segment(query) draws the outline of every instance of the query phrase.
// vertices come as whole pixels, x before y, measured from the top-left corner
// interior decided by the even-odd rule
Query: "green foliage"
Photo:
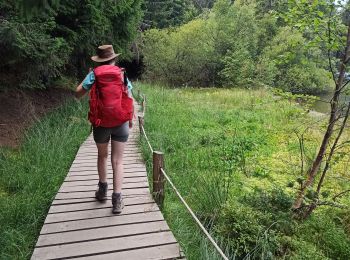
[[[269,68],[268,73],[263,70],[261,71],[259,76],[264,83],[272,82],[272,85],[281,89],[295,93],[317,94],[329,90],[331,83],[330,73],[325,70],[325,69],[318,67],[315,61],[320,54],[320,50],[316,48],[305,49],[304,46],[306,42],[301,33],[294,31],[288,27],[282,27],[272,41],[270,45],[265,48],[262,55],[260,64]]]
[[[63,67],[68,61],[70,49],[67,43],[63,38],[50,36],[55,27],[55,22],[53,18],[49,17],[38,18],[30,22],[22,22],[20,16],[16,14],[18,10],[11,1],[0,2],[0,11],[6,11],[5,19],[0,20],[0,56],[2,60],[0,67],[0,82],[1,88],[20,87],[26,87],[30,88],[37,87],[42,87],[46,84],[49,84],[50,79],[59,76]]]
[[[21,10],[29,10],[25,1],[17,2],[5,0],[0,3],[0,13],[3,17],[0,21],[0,56],[2,60],[0,67],[0,82],[1,88],[18,87],[30,88],[39,87],[49,87],[54,79],[60,77],[63,73],[75,77],[78,73],[82,74],[91,64],[89,60],[98,45],[109,43],[113,45],[116,51],[123,53],[123,58],[127,59],[130,55],[130,45],[136,35],[141,17],[141,0],[127,0],[122,2],[110,1],[86,0],[82,1],[76,0],[70,1],[66,0],[54,1],[35,1],[31,8],[41,10],[33,13],[31,19],[25,21],[21,14]]]
[[[325,61],[325,56],[321,49],[316,47],[306,47],[308,41],[306,37],[300,33],[287,26],[282,27],[283,22],[275,13],[287,10],[285,3],[279,3],[274,6],[267,6],[261,1],[238,1],[232,2],[224,0],[218,0],[211,11],[203,14],[198,18],[175,29],[159,30],[152,30],[145,33],[143,51],[146,68],[145,79],[163,82],[173,86],[209,86],[218,85],[232,87],[254,87],[266,85],[296,93],[318,94],[328,91],[332,85],[330,75],[326,69],[328,65]],[[262,12],[267,8],[269,12]]]
[[[249,90],[235,89],[168,89],[150,85],[136,84],[135,88],[141,87],[142,92],[147,96],[147,108],[145,116],[145,128],[153,148],[165,152],[166,172],[185,199],[230,258],[261,259],[348,259],[349,231],[348,209],[328,210],[321,208],[316,211],[317,216],[312,217],[304,223],[292,220],[290,208],[294,197],[290,184],[300,175],[299,144],[292,132],[301,125],[313,125],[311,136],[305,139],[305,151],[315,151],[323,123],[306,115],[304,110],[293,101],[297,97],[305,96],[288,94],[283,99],[260,89]],[[189,259],[221,259],[211,253],[215,250],[204,242],[204,237],[170,187],[166,186],[164,215]],[[341,188],[349,189],[349,184],[333,178],[328,185],[334,190]],[[152,161],[148,146],[142,141],[143,152],[147,162]],[[338,162],[346,168],[346,162]],[[349,201],[344,199],[345,206]]]
[[[274,14],[284,12],[288,10],[288,1],[282,0],[277,0],[273,1],[267,0],[255,0],[256,5],[257,15],[263,15],[267,13],[271,13]]]
[[[169,83],[170,85],[185,86],[189,85],[196,86],[211,86],[221,81],[223,85],[236,85],[246,81],[249,82],[248,76],[252,77],[253,73],[250,59],[254,56],[256,43],[256,28],[254,17],[254,9],[249,6],[241,6],[238,4],[231,5],[223,1],[219,1],[214,7],[213,12],[209,13],[178,28],[164,31],[156,30],[146,32],[144,40],[145,44],[143,50],[146,68],[146,73],[145,78]],[[245,62],[245,66],[240,66],[239,62]],[[232,39],[231,35],[237,35],[237,38]],[[240,78],[236,79],[237,74]],[[234,70],[235,74],[231,75]],[[236,71],[238,67],[240,70]]]
[[[303,0],[291,0],[288,4],[288,11],[283,14],[282,16],[288,24],[296,28],[307,36],[309,46],[324,46],[326,50],[334,51],[338,51],[343,47],[345,40],[346,27],[342,22],[342,10],[346,1],[330,0],[315,0],[311,1]]]
[[[175,1],[167,0],[155,1],[149,0],[145,0],[143,5],[144,13],[144,22],[152,28],[165,28],[180,25],[189,21],[194,17],[197,12],[194,7],[192,1],[188,0],[173,0]]]
[[[52,10],[52,8],[56,8],[59,4],[60,0],[18,0],[17,2],[16,0],[16,5],[19,10],[21,15],[23,15],[25,18],[30,19],[34,17],[32,16],[38,15],[42,12],[49,10]]]
[[[345,232],[345,230],[338,226],[338,225],[334,219],[323,216],[317,213],[316,216],[312,216],[312,220],[307,220],[305,224],[301,228],[300,233],[300,237],[309,242],[318,241],[318,246],[324,254],[331,259],[350,259],[350,238]],[[309,230],[313,230],[312,234]],[[303,235],[307,233],[307,237]]]
[[[269,215],[260,212],[236,202],[232,202],[226,206],[221,213],[220,219],[216,225],[215,229],[221,236],[226,238],[235,250],[235,253],[240,259],[250,253],[257,258],[258,252],[251,252],[258,246],[262,246],[257,244],[261,235],[262,237],[265,230],[262,222],[268,222]],[[272,259],[277,246],[275,235],[270,231],[267,237],[268,241],[259,241],[266,244],[264,249],[263,249],[265,257],[262,259]]]
[[[176,30],[163,30],[153,29],[146,32],[144,38],[146,43],[143,50],[145,66],[147,67],[145,77],[150,80],[161,81],[165,81],[174,86],[183,85],[193,85],[200,86],[211,85],[215,72],[215,64],[211,64],[213,60],[213,46],[212,39],[208,37],[210,32],[204,20],[196,19]]]
[[[89,126],[85,119],[87,111],[87,102],[82,103],[72,100],[61,108],[49,114],[41,121],[36,123],[27,133],[22,146],[18,151],[12,151],[0,150],[0,249],[0,259],[29,259],[50,205],[66,174],[82,141],[89,135]]]
[[[221,64],[222,70],[218,73],[221,78],[222,85],[227,86],[248,86],[253,82],[255,66],[253,60],[256,55],[257,47],[258,29],[256,23],[255,15],[253,6],[249,5],[240,5],[239,3],[229,4],[228,1],[218,1],[214,7],[215,17],[215,29],[217,32],[217,37],[215,43],[215,49],[217,53],[217,57],[221,59],[222,63]]]
[[[255,66],[253,60],[249,56],[249,52],[243,49],[242,50],[238,50],[234,52],[229,51],[223,59],[223,63],[224,67],[219,74],[222,78],[222,80],[226,86],[232,85],[237,87],[244,86],[249,86],[250,84],[254,84],[255,70]]]
[[[316,65],[311,63],[306,66],[299,66],[297,65],[290,67],[286,73],[285,77],[278,82],[274,83],[280,85],[281,89],[293,92],[294,93],[317,94],[327,92],[332,84],[329,72],[323,69],[317,68]]]
[[[286,244],[296,253],[291,253],[289,258],[293,260],[328,260],[331,258],[326,257],[311,241],[310,243],[300,239],[301,238],[297,238],[291,239],[289,238],[288,242]]]

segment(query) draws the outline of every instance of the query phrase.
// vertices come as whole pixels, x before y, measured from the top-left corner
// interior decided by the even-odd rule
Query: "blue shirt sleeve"
[[[127,78],[127,83],[128,89],[130,92],[133,88],[133,87],[130,80]]]
[[[95,81],[95,76],[93,71],[92,71],[88,73],[83,82],[82,87],[86,90],[90,90]]]
[[[128,92],[128,96],[131,97],[132,97],[132,91],[133,87],[130,80],[127,78],[126,77],[127,82]]]

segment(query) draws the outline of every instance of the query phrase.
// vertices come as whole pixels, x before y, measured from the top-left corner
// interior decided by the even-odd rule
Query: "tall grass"
[[[321,134],[322,123],[308,116],[301,107],[291,102],[276,98],[266,90],[186,89],[171,89],[139,83],[136,87],[146,94],[147,104],[145,119],[145,128],[154,149],[165,152],[165,169],[186,200],[231,259],[272,259],[278,257],[301,259],[308,254],[320,259],[333,258],[346,259],[350,251],[350,237],[335,218],[344,215],[344,210],[335,215],[320,209],[317,214],[304,223],[297,223],[291,219],[289,210],[295,191],[295,180],[299,177],[300,171],[299,144],[294,132],[300,128],[310,124],[305,149],[307,153],[313,153]],[[169,224],[179,241],[188,259],[221,259],[198,228],[174,193],[168,185],[166,189],[166,197],[163,212]],[[319,237],[326,234],[319,225],[320,220],[334,224],[329,232],[334,233],[333,244],[324,240],[318,244],[314,238],[316,233]],[[147,145],[143,142],[143,153],[149,168],[151,165],[151,156]],[[334,179],[332,184],[335,188],[342,184]],[[338,243],[341,249],[336,249],[333,245]]]
[[[51,203],[69,169],[71,164],[78,149],[89,133],[89,126],[86,119],[87,109],[87,102],[82,102],[71,100],[58,109],[50,113],[39,121],[35,122],[27,132],[22,144],[18,150],[0,149],[0,259],[28,259],[30,256]]]

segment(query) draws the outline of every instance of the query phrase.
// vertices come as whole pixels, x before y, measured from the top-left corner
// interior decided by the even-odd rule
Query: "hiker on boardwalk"
[[[103,45],[98,47],[96,56],[90,57],[97,65],[94,70],[90,71],[83,81],[76,89],[76,96],[79,98],[89,91],[90,100],[89,101],[90,108],[88,117],[93,129],[93,135],[98,151],[97,167],[99,176],[98,189],[95,194],[96,199],[100,201],[104,200],[107,195],[108,186],[107,181],[107,173],[108,143],[111,138],[111,158],[113,173],[112,212],[116,214],[121,213],[123,206],[122,196],[123,166],[123,153],[129,134],[129,130],[132,126],[133,110],[133,100],[131,97],[131,89],[128,89],[129,82],[125,76],[124,70],[115,65],[116,60],[119,55],[114,52],[112,45]]]

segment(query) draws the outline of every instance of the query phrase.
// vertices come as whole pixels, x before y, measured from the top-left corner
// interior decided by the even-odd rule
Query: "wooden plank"
[[[69,182],[65,182],[63,183],[64,187],[84,186],[97,186],[97,184],[96,180],[80,180],[82,181]],[[145,177],[137,177],[135,178],[124,178],[123,180],[123,184],[134,183],[147,182],[149,178]],[[114,178],[110,177],[107,179],[108,185],[112,185],[113,179]]]
[[[67,176],[74,176],[85,175],[83,176],[90,175],[97,175],[97,169],[91,168],[89,169],[85,169],[70,171]],[[124,176],[133,175],[134,173],[141,172],[146,172],[146,168],[144,167],[134,167],[130,168],[124,168],[123,171]],[[108,174],[112,174],[113,172],[112,168],[111,167],[107,167],[107,170]]]
[[[95,209],[82,211],[58,213],[52,214],[48,214],[45,220],[45,224],[47,223],[51,223],[68,221],[85,219],[94,218],[108,217],[113,215],[111,209],[111,203],[109,208]],[[125,206],[123,210],[119,215],[125,215],[159,210],[155,203],[149,203],[147,204],[133,205],[129,206]],[[98,219],[95,221],[99,221]]]
[[[80,159],[80,160],[74,162],[74,166],[85,166],[83,165],[92,166],[96,166],[97,164],[97,159],[89,160],[84,160]],[[128,158],[123,160],[123,165],[134,164],[142,164],[145,162],[141,159],[132,158],[130,159]],[[112,165],[109,159],[107,162],[107,166],[112,166]]]
[[[74,159],[97,159],[97,151],[96,153],[82,154],[77,154],[76,158]],[[133,152],[125,151],[124,154],[124,158],[128,157],[129,156],[138,156],[138,157],[142,156],[141,152],[137,151],[139,152]],[[111,154],[109,152],[108,157],[109,158],[111,158]]]
[[[93,151],[97,151],[97,148],[95,143],[91,143],[89,144],[84,144],[80,147],[79,151],[88,152]],[[127,143],[124,150],[129,149],[140,150],[139,148],[139,144],[134,142],[129,144]],[[109,142],[109,144],[108,151],[110,152],[111,150],[111,146]]]
[[[74,172],[79,172],[89,170],[97,170],[97,166],[95,162],[94,164],[87,164],[76,166],[70,168],[69,173]],[[146,169],[145,165],[140,163],[134,163],[130,164],[123,164],[123,166],[124,170],[129,169]],[[111,171],[112,170],[113,170],[111,165],[107,166],[107,170]]]
[[[107,239],[78,243],[55,246],[36,248],[33,254],[32,259],[49,259],[70,257],[83,256],[90,256],[90,255],[108,252],[115,252],[160,245],[165,244],[177,243],[175,239],[171,232],[158,232],[160,233],[155,233],[126,237]]]
[[[162,221],[141,223],[125,225],[121,226],[112,226],[83,230],[43,235],[40,236],[36,246],[37,247],[53,245],[66,244],[76,242],[80,242],[99,239],[103,239],[121,237],[143,234],[148,233],[165,231],[169,231],[169,227],[163,219]]]
[[[97,151],[97,148],[95,144],[91,144],[93,145],[83,145],[79,151],[80,152],[86,152]],[[139,150],[139,148],[138,143],[127,143],[127,144],[124,149],[125,150],[131,149],[135,150]],[[108,150],[111,151],[111,147],[110,146]]]
[[[147,174],[147,172],[145,168],[132,168],[128,169],[124,169],[123,172],[124,177],[137,176],[135,175],[144,174],[142,175]],[[86,176],[90,175],[94,176],[94,175],[98,176],[98,174],[97,169],[89,169],[91,170],[77,171],[71,172],[67,175],[66,179],[67,177],[82,176]],[[108,175],[112,176],[113,174],[112,168],[111,170],[110,168],[107,172]],[[142,177],[141,175],[140,177]]]
[[[76,156],[78,157],[76,158],[84,158],[90,156],[97,156],[97,151],[96,151],[90,150],[92,151],[87,151],[83,152],[79,151]],[[131,149],[126,149],[123,154],[124,156],[125,157],[126,157],[131,154],[136,155],[134,154],[140,155],[141,153],[141,151],[139,150],[133,149],[129,148]],[[111,151],[108,152],[108,157],[112,156],[111,155]]]
[[[87,152],[88,153],[97,153],[97,149],[96,145],[86,146],[82,145],[78,152],[81,153]],[[139,152],[141,150],[138,147],[138,145],[133,146],[135,147],[127,147],[127,145],[123,151],[128,150],[132,149],[131,150]],[[111,147],[108,147],[108,151],[111,152]]]
[[[97,160],[97,156],[95,157],[94,155],[93,160],[92,159],[88,157],[76,158],[73,163],[75,164],[76,163],[82,163],[92,161],[96,162]],[[142,157],[141,157],[137,155],[132,154],[131,156],[127,155],[123,157],[123,161],[141,160],[142,162]],[[109,160],[106,162],[109,164],[112,162]]]
[[[128,140],[128,142],[126,144],[125,149],[128,148],[132,148],[137,149],[138,147],[138,141],[132,140]],[[87,143],[82,145],[81,148],[86,150],[89,149],[97,149],[95,142],[91,142],[93,143]],[[109,143],[109,150],[111,150],[111,143]]]
[[[77,155],[87,155],[96,154],[97,156],[97,151],[98,151],[96,147],[84,147],[78,151]],[[142,151],[136,146],[134,147],[126,147],[124,150],[124,152],[129,152],[139,153]],[[108,152],[109,156],[111,154],[111,150],[109,147]],[[125,153],[124,154],[125,157]]]
[[[61,193],[73,192],[88,191],[95,191],[97,188],[96,182],[95,185],[87,186],[77,186],[71,187],[73,186],[68,186],[62,185],[58,192]],[[139,182],[137,183],[126,183],[122,185],[123,190],[126,189],[145,188],[149,187],[148,186],[148,182]],[[109,185],[108,189],[111,190],[113,189],[112,185]]]
[[[80,258],[76,259],[97,260],[113,260],[120,259],[122,260],[126,259],[131,260],[150,260],[173,259],[179,259],[180,248],[178,244],[169,244],[167,245],[163,245],[159,246],[149,247],[139,249],[123,251],[113,253],[105,254],[101,254]],[[180,258],[183,259],[185,258]]]
[[[97,168],[97,162],[95,161],[89,161],[87,162],[77,164],[73,164],[70,169],[72,170],[74,169],[78,169],[87,167],[92,168],[90,167]],[[124,161],[123,164],[124,168],[131,168],[131,166],[140,167],[145,167],[143,162],[141,161]],[[110,167],[113,166],[109,163],[107,163],[107,167]]]
[[[97,152],[92,151],[90,152],[86,152],[82,153],[78,152],[76,156],[76,159],[92,158],[93,159],[97,158]],[[133,156],[141,156],[141,152],[140,151],[132,150],[134,151],[125,150],[123,154],[124,158],[128,158],[127,157],[132,155]],[[111,152],[108,153],[108,158],[111,158]]]
[[[97,174],[97,167],[95,168],[91,167],[90,169],[77,170],[73,170],[68,173],[68,175],[75,175],[73,174],[79,175],[79,174],[83,175],[90,174],[94,172]],[[142,172],[146,172],[146,168],[144,165],[143,167],[139,167],[123,168],[123,172],[126,173]],[[111,167],[107,167],[108,172],[110,173],[114,172],[113,171]]]
[[[52,205],[58,205],[69,204],[84,203],[96,201],[96,200],[93,192],[93,196],[81,198],[72,198],[68,199],[54,200],[52,203]],[[125,195],[125,193],[123,193],[123,197],[126,198],[141,198],[149,196],[149,194],[133,194]],[[102,203],[109,200],[110,196],[107,196],[107,197]]]
[[[110,208],[111,206],[110,198],[108,197],[104,203],[99,202],[95,199],[90,202],[74,203],[70,204],[56,205],[54,204],[50,207],[49,214],[65,212],[72,211],[77,211],[93,209],[106,208]],[[134,197],[128,197],[124,198],[124,202],[125,206],[143,204],[150,203],[154,202],[150,194],[146,196],[133,198]]]
[[[93,173],[95,174],[88,174],[68,175],[65,179],[64,181],[66,182],[71,181],[92,180],[97,180],[98,182],[99,178],[97,172]],[[128,174],[129,173],[124,173],[124,178],[132,178],[147,177],[147,172],[145,171],[138,171],[140,172],[135,172]],[[112,175],[110,172],[107,177],[108,179],[112,179]]]
[[[46,234],[71,231],[78,230],[90,229],[94,228],[110,226],[121,225],[127,225],[136,223],[140,223],[154,221],[162,220],[163,217],[160,211],[152,211],[148,212],[145,212],[137,214],[125,215],[112,215],[108,217],[104,218],[99,218],[97,222],[96,219],[86,219],[73,221],[45,224],[42,229],[40,233],[42,234]]]
[[[83,150],[79,150],[79,154],[78,152],[77,155],[82,155],[93,156],[93,157],[97,156],[97,150],[91,149],[85,151]],[[131,153],[123,153],[123,158],[127,158],[132,157],[130,158],[137,157],[142,158],[142,154],[141,151],[137,151],[135,154],[135,152]],[[78,159],[84,159],[85,157],[80,158],[79,156],[75,157]],[[111,152],[111,151],[109,151],[108,153],[110,156]],[[126,152],[125,150],[124,152]]]
[[[57,193],[55,200],[68,199],[79,198],[94,197],[94,192],[88,191],[84,192],[79,192],[61,193]],[[147,188],[141,188],[137,189],[130,189],[124,190],[122,191],[123,195],[134,195],[147,194],[149,193],[149,189]],[[111,191],[108,191],[107,196],[111,196],[112,195]]]
[[[97,161],[97,156],[92,159],[90,158],[79,158],[74,160],[73,164],[80,164],[90,162],[92,161],[96,163]],[[128,156],[123,158],[123,162],[130,162],[134,161],[141,162],[139,161],[143,162],[143,159],[141,157],[137,156]],[[111,164],[111,161],[109,160],[106,162],[109,164]]]
[[[140,177],[144,177],[147,176],[147,173],[145,169],[139,168],[134,168],[130,169],[125,169],[123,175],[124,178]],[[70,173],[66,178],[67,180],[72,177],[85,176],[86,178],[87,179],[98,176],[97,170],[90,170],[92,171],[75,172]],[[107,172],[107,178],[112,178],[113,176],[113,171],[111,170]]]

